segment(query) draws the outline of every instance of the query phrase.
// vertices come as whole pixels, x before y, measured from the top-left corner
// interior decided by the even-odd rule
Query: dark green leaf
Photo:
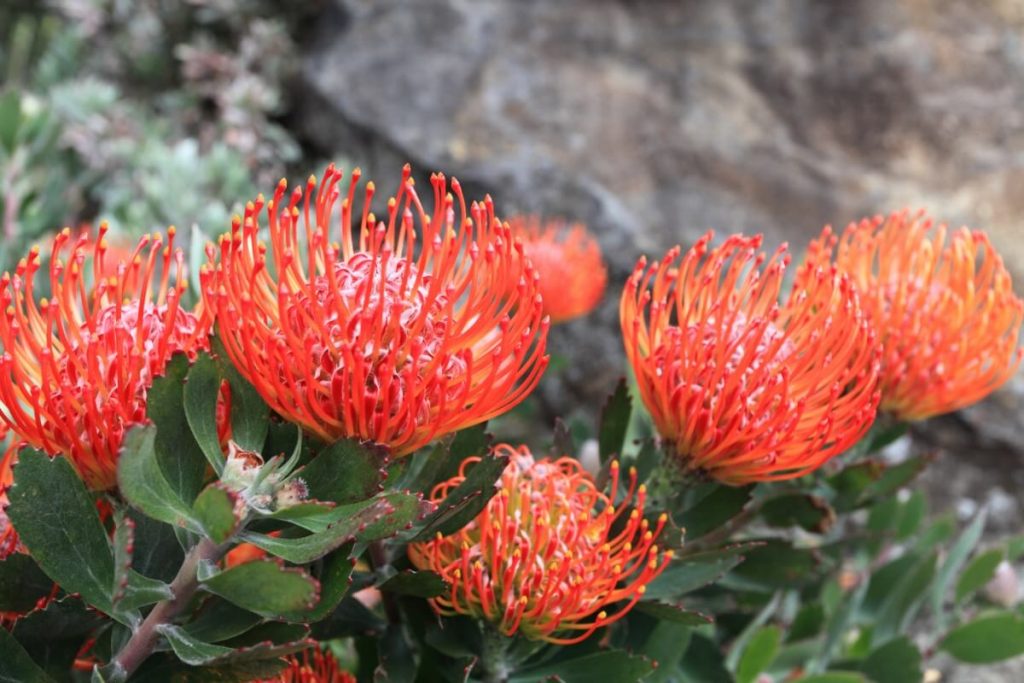
[[[202,487],[206,472],[206,461],[200,448],[193,437],[185,413],[183,395],[185,378],[189,371],[188,356],[179,352],[173,356],[165,368],[164,375],[156,378],[147,393],[146,405],[147,415],[156,426],[157,432],[154,445],[159,466],[171,488],[187,504],[191,504]]]
[[[120,491],[132,506],[152,518],[174,526],[181,526],[197,532],[201,530],[199,523],[193,518],[191,510],[171,487],[165,478],[157,460],[155,447],[156,427],[152,425],[132,427],[125,436],[121,456],[118,462],[118,482]]]
[[[952,630],[941,642],[939,647],[960,661],[973,664],[985,664],[1001,661],[1024,654],[1024,619],[1011,612],[999,612],[985,615]]]
[[[873,683],[904,683],[910,681],[921,681],[924,677],[921,669],[922,657],[916,646],[905,636],[900,636],[892,640],[873,651],[858,667]]]
[[[52,683],[52,679],[38,666],[9,632],[0,627],[0,683]]]
[[[204,579],[201,586],[206,590],[220,596],[238,606],[269,618],[279,618],[289,620],[304,620],[319,598],[319,584],[307,574],[298,568],[285,568],[272,561],[255,560],[224,570]]]
[[[866,453],[876,453],[887,446],[893,443],[908,432],[908,423],[901,422],[896,424],[880,425],[877,423],[873,425],[867,436],[868,443],[866,449]]]
[[[416,517],[423,514],[422,502],[417,494],[391,492],[380,494],[363,505],[355,506],[351,514],[333,524],[325,530],[297,538],[277,538],[253,532],[243,532],[240,538],[294,564],[306,564],[351,541],[369,542],[392,536],[409,525]]]
[[[196,360],[189,371],[183,393],[183,407],[191,430],[197,443],[218,476],[222,473],[225,459],[219,440],[216,417],[216,408],[222,380],[220,371],[213,359],[205,353],[201,353]]]
[[[606,462],[613,458],[622,454],[632,412],[632,401],[627,388],[626,380],[624,378],[619,381],[614,391],[602,407],[599,419],[598,440],[600,457],[602,462]]]
[[[510,683],[532,683],[549,679],[555,677],[563,683],[591,683],[599,680],[606,683],[630,683],[641,680],[654,669],[653,663],[647,658],[630,654],[620,650],[606,650],[572,659],[566,659],[521,669],[508,679]]]
[[[215,643],[230,639],[243,634],[264,621],[262,617],[223,600],[211,598],[194,621],[184,626],[183,630],[191,637],[197,640],[209,643]]]
[[[141,574],[167,582],[173,579],[184,558],[184,553],[175,536],[173,527],[151,518],[132,507],[126,511],[135,523],[135,546],[133,556],[133,567]]]
[[[175,653],[184,663],[193,666],[199,666],[206,665],[225,658],[234,652],[233,648],[203,642],[191,636],[183,629],[172,624],[160,624],[156,629],[165,637]]]
[[[449,590],[448,584],[436,573],[429,571],[417,571],[408,570],[397,573],[379,586],[380,590],[393,593],[423,598],[429,598],[444,594]]]
[[[378,642],[378,665],[374,673],[374,683],[405,683],[414,679],[416,674],[416,666],[411,649],[403,633],[400,625],[392,624],[387,627],[383,636]]]
[[[0,563],[0,612],[9,612],[22,613],[33,609],[39,599],[48,595],[53,587],[53,581],[43,572],[29,555],[21,553],[13,553]]]
[[[868,581],[862,581],[855,588],[844,595],[828,622],[825,633],[825,639],[819,650],[809,662],[806,669],[819,671],[827,666],[836,650],[841,645],[842,640],[857,617],[868,591]]]
[[[103,616],[93,610],[90,610],[82,599],[77,597],[66,597],[62,599],[51,601],[42,609],[34,610],[19,618],[15,624],[13,631],[16,638],[23,643],[36,640],[70,640],[83,639],[105,621]]]
[[[813,674],[797,679],[796,683],[872,683],[861,674],[856,672],[838,671],[830,671],[818,674]]]
[[[768,524],[778,527],[798,526],[808,531],[821,534],[826,532],[832,527],[836,517],[835,513],[827,501],[819,496],[811,494],[793,494],[774,498],[766,502],[762,508],[761,513]]]
[[[346,596],[337,607],[327,618],[315,623],[313,634],[316,639],[322,640],[359,635],[365,635],[376,636],[383,632],[387,624],[383,619],[369,609],[361,602],[350,596]]]
[[[932,453],[911,458],[899,464],[885,467],[880,477],[869,485],[864,493],[867,498],[878,498],[892,495],[915,479],[936,456]]]
[[[269,409],[254,387],[244,379],[231,363],[220,339],[214,336],[212,343],[213,354],[220,372],[220,377],[228,381],[231,392],[231,412],[232,440],[245,450],[261,453],[268,431],[269,419]]]
[[[960,603],[987,584],[994,576],[999,563],[1003,560],[1004,552],[1002,548],[995,548],[978,555],[970,561],[957,581],[955,592],[955,603]]]
[[[491,452],[492,438],[486,431],[486,422],[461,430],[454,435],[448,448],[448,456],[434,483],[447,480],[454,477],[459,473],[462,463],[469,457],[485,457]]]
[[[635,607],[636,611],[647,614],[659,620],[695,627],[712,623],[713,619],[709,616],[699,612],[687,610],[680,605],[665,602],[646,600],[637,603]]]
[[[692,507],[675,517],[675,521],[685,529],[687,541],[691,541],[721,526],[738,515],[750,501],[753,486],[735,487],[724,485],[713,485],[714,489]]]
[[[14,469],[14,484],[9,493],[8,515],[24,544],[44,572],[67,591],[81,594],[88,602],[105,612],[111,612],[111,590],[114,578],[114,562],[109,541],[92,498],[68,461],[62,457],[51,458],[37,451],[23,448]]]
[[[465,480],[453,489],[438,506],[436,511],[422,523],[414,528],[415,540],[434,537],[437,533],[447,535],[455,532],[477,517],[498,490],[498,483],[510,457],[504,454],[490,453],[482,456],[480,460],[467,469]],[[457,509],[458,513],[450,514],[452,509]]]
[[[216,544],[222,544],[235,533],[239,526],[241,521],[235,513],[238,496],[219,482],[215,482],[204,489],[196,498],[193,508],[193,516],[203,528],[207,536]]]
[[[738,661],[736,672],[737,683],[753,683],[757,676],[769,666],[777,654],[782,637],[781,630],[775,626],[765,626],[752,634]]]
[[[870,485],[881,477],[884,470],[884,464],[876,460],[865,460],[846,467],[838,473],[826,480],[835,493],[832,503],[834,508],[839,512],[847,512],[864,504],[869,498],[867,492]]]
[[[749,544],[738,544],[714,550],[685,555],[675,560],[653,581],[646,587],[645,600],[673,599],[713,582],[744,560],[743,553],[756,546]]]
[[[712,640],[703,635],[694,633],[690,640],[684,656],[679,666],[682,675],[681,680],[690,683],[733,683],[734,679],[725,667],[724,658],[720,649]]]
[[[18,131],[22,120],[21,113],[21,96],[17,89],[11,88],[0,96],[0,141],[9,156],[13,153],[18,137]]]
[[[325,618],[337,608],[348,591],[351,582],[350,577],[355,560],[349,558],[353,547],[349,545],[341,548],[326,556],[321,562],[322,566],[317,576],[321,586],[320,600],[316,606],[310,613],[309,620],[315,622]]]
[[[299,476],[308,484],[310,497],[315,500],[346,504],[366,500],[382,490],[388,458],[386,448],[367,442],[346,439],[337,442],[324,450],[300,471]]]
[[[804,640],[820,634],[825,622],[825,614],[824,609],[820,603],[807,603],[802,605],[791,625],[786,639],[788,643]]]
[[[875,630],[875,638],[882,642],[901,633],[905,633],[913,620],[935,576],[937,556],[934,552],[916,562],[912,569],[899,580],[891,594],[887,595],[878,612]]]
[[[668,621],[658,621],[648,636],[640,652],[656,664],[656,669],[644,679],[644,683],[664,683],[673,679],[673,675],[677,673],[678,664],[686,650],[693,633],[692,627],[679,623]]]
[[[750,590],[761,590],[772,592],[780,588],[796,588],[809,584],[819,575],[824,560],[817,550],[808,548],[800,549],[794,547],[787,542],[776,539],[768,539],[761,545],[746,552],[746,560],[730,573],[728,577],[729,585]]]

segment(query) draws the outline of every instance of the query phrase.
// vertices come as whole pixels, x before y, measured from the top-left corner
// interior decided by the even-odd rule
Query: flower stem
[[[198,587],[197,568],[202,561],[217,561],[228,550],[229,544],[218,545],[204,537],[187,553],[177,574],[169,586],[174,597],[160,602],[153,608],[113,660],[112,669],[125,678],[129,678],[152,653],[157,644],[159,637],[158,627],[173,620],[191,600]]]
[[[506,683],[511,672],[508,655],[513,640],[491,627],[484,628],[481,659],[484,669],[484,683]]]

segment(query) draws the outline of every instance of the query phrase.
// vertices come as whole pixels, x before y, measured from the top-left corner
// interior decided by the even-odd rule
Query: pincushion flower
[[[685,470],[730,484],[786,479],[807,474],[860,439],[871,425],[879,399],[877,346],[868,320],[860,308],[852,282],[829,265],[807,263],[798,270],[790,296],[780,305],[779,296],[789,259],[784,245],[769,259],[759,251],[763,238],[733,235],[717,248],[709,247],[714,234],[708,233],[680,258],[678,246],[650,268],[642,258],[623,291],[620,312],[626,352],[637,380],[639,393],[661,435]]]
[[[522,634],[525,638],[563,644],[579,642],[625,615],[645,592],[647,584],[661,573],[671,558],[672,551],[660,551],[655,542],[667,518],[663,514],[652,529],[643,515],[646,487],[637,487],[636,472],[630,470],[628,490],[619,506],[614,506],[620,478],[618,463],[612,465],[610,493],[599,491],[590,475],[574,459],[535,460],[527,449],[501,445],[496,448],[512,457],[500,480],[500,489],[477,518],[457,533],[410,545],[409,556],[416,568],[436,571],[450,586],[450,593],[430,600],[439,615],[470,615],[487,621],[504,635]],[[464,461],[457,476],[437,486],[430,495],[438,502],[465,479],[467,468],[481,459],[473,456]]]
[[[544,351],[547,330],[534,272],[508,227],[497,221],[490,198],[467,207],[458,181],[432,175],[433,214],[423,208],[406,166],[397,194],[387,201],[387,216],[380,221],[369,211],[375,185],[367,183],[363,210],[353,216],[359,171],[353,173],[346,196],[340,197],[338,185],[343,173],[330,166],[318,187],[314,177],[287,197],[283,179],[270,202],[258,198],[208,252],[211,262],[202,272],[204,299],[218,317],[218,332],[233,363],[277,413],[326,441],[352,436],[388,446],[396,457],[412,452],[434,438],[489,419],[515,406],[534,388],[547,363]],[[259,237],[264,219],[269,233],[269,248]]]
[[[0,280],[0,301],[5,311],[0,317],[0,419],[23,441],[52,455],[65,454],[88,486],[99,491],[116,485],[116,462],[124,433],[133,425],[146,421],[146,392],[176,351],[193,355],[207,344],[207,318],[181,308],[180,299],[185,287],[182,252],[173,248],[174,228],[168,230],[166,243],[158,233],[141,238],[129,262],[117,264],[114,277],[98,277],[93,274],[108,272],[104,223],[93,241],[85,234],[72,241],[70,230],[61,231],[52,241],[49,275],[50,298],[37,298],[33,281],[40,266],[40,252],[37,246],[19,263],[13,276],[6,272]]]
[[[881,409],[900,420],[917,420],[956,410],[980,400],[1011,378],[1019,365],[1024,351],[1017,346],[1024,312],[1024,301],[1014,294],[1010,275],[984,232],[963,228],[950,232],[945,225],[937,226],[922,212],[912,214],[906,210],[850,224],[837,238],[828,227],[811,246],[809,259],[824,262],[832,260],[858,287],[862,303],[878,333],[882,348]]]
[[[270,679],[263,679],[264,683],[355,683],[356,679],[351,673],[341,670],[334,656],[328,651],[323,650],[318,647],[314,647],[297,654],[288,656],[286,660],[288,665],[280,674]]]
[[[589,314],[602,301],[607,281],[607,272],[599,245],[582,224],[569,225],[560,219],[542,223],[538,217],[514,217],[509,221],[515,236],[522,241],[525,253],[538,273],[540,280],[540,291],[545,310],[554,324]]]

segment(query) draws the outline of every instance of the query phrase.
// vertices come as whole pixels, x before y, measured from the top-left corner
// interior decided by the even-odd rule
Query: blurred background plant
[[[239,198],[254,195],[257,187],[270,187],[302,157],[301,146],[280,122],[287,114],[287,85],[297,66],[293,34],[318,3],[294,7],[263,0],[191,0],[184,2],[105,0],[0,1],[0,212],[3,233],[0,268],[9,269],[28,244],[57,229],[105,219],[127,240],[134,235],[176,224],[189,236],[192,226],[209,235],[226,228]]]

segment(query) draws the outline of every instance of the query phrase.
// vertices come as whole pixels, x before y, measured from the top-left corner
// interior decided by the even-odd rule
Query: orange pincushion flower
[[[963,228],[949,233],[944,225],[936,227],[922,211],[912,215],[907,210],[850,224],[837,239],[828,227],[811,247],[809,259],[827,262],[835,253],[834,262],[857,285],[865,311],[870,315],[882,346],[881,409],[903,420],[918,420],[959,409],[983,398],[1008,380],[1018,368],[1024,350],[1016,347],[1024,313],[1024,302],[1013,293],[1010,275],[984,233]]]
[[[536,217],[515,217],[509,220],[515,236],[523,241],[524,251],[540,277],[540,291],[545,311],[555,324],[588,314],[599,304],[604,294],[607,281],[607,272],[599,245],[582,224],[567,225],[564,221],[554,220],[544,224]]]
[[[285,659],[288,663],[288,667],[277,676],[271,679],[264,679],[263,683],[356,683],[355,677],[349,672],[340,670],[336,659],[329,651],[325,651],[317,647],[313,647],[299,655],[291,655]]]
[[[636,376],[640,395],[663,438],[672,444],[682,466],[728,484],[785,479],[805,475],[856,442],[871,427],[878,401],[878,360],[874,335],[848,278],[826,265],[807,264],[798,271],[791,295],[780,306],[778,299],[789,257],[783,245],[766,264],[760,237],[731,236],[718,248],[708,248],[713,234],[708,232],[678,261],[680,248],[671,249],[662,261],[648,268],[641,258],[623,293],[620,312],[626,352]]]
[[[663,514],[652,531],[643,515],[646,487],[637,488],[636,473],[631,469],[629,489],[620,507],[613,506],[619,483],[619,463],[612,463],[610,494],[599,491],[590,475],[572,458],[536,461],[525,447],[500,446],[496,448],[513,456],[501,477],[500,490],[475,520],[453,535],[409,546],[409,558],[417,568],[434,570],[451,585],[450,594],[430,600],[435,610],[442,615],[466,614],[484,619],[506,635],[520,633],[528,638],[563,644],[583,641],[597,629],[620,619],[643,596],[647,585],[665,569],[673,552],[660,552],[655,542],[667,518]],[[481,459],[473,456],[462,463],[459,475],[436,486],[431,499],[439,501],[464,480],[467,467]],[[613,613],[608,612],[619,601],[628,601]],[[632,510],[626,507],[636,494]]]
[[[21,440],[52,455],[65,454],[89,487],[104,490],[116,484],[116,461],[125,430],[145,420],[147,390],[175,352],[184,351],[191,356],[207,344],[208,322],[179,306],[185,286],[182,252],[173,248],[174,228],[169,229],[166,245],[159,233],[141,239],[128,263],[118,264],[114,278],[89,276],[107,271],[104,223],[94,241],[83,235],[72,243],[66,261],[60,258],[72,236],[67,229],[53,239],[49,272],[50,298],[36,301],[33,280],[40,266],[38,247],[20,262],[13,277],[6,272],[0,280],[0,301],[5,311],[0,317],[0,417]],[[154,277],[160,264],[160,280]]]
[[[346,197],[338,197],[341,172],[330,166],[318,187],[313,177],[285,201],[286,185],[283,179],[269,204],[259,197],[220,239],[218,261],[213,244],[207,248],[211,263],[202,273],[204,299],[219,318],[218,331],[232,361],[275,411],[326,441],[353,436],[389,446],[395,456],[410,453],[434,438],[492,418],[517,404],[535,387],[548,361],[543,354],[547,330],[534,272],[507,227],[496,220],[490,198],[467,208],[459,183],[453,179],[449,190],[443,174],[432,175],[434,212],[428,215],[416,194],[407,165],[397,194],[387,202],[387,219],[379,222],[369,210],[375,185],[367,183],[365,201],[357,226],[353,226],[353,209],[359,172],[354,171]],[[270,255],[258,235],[263,211],[269,225]]]

